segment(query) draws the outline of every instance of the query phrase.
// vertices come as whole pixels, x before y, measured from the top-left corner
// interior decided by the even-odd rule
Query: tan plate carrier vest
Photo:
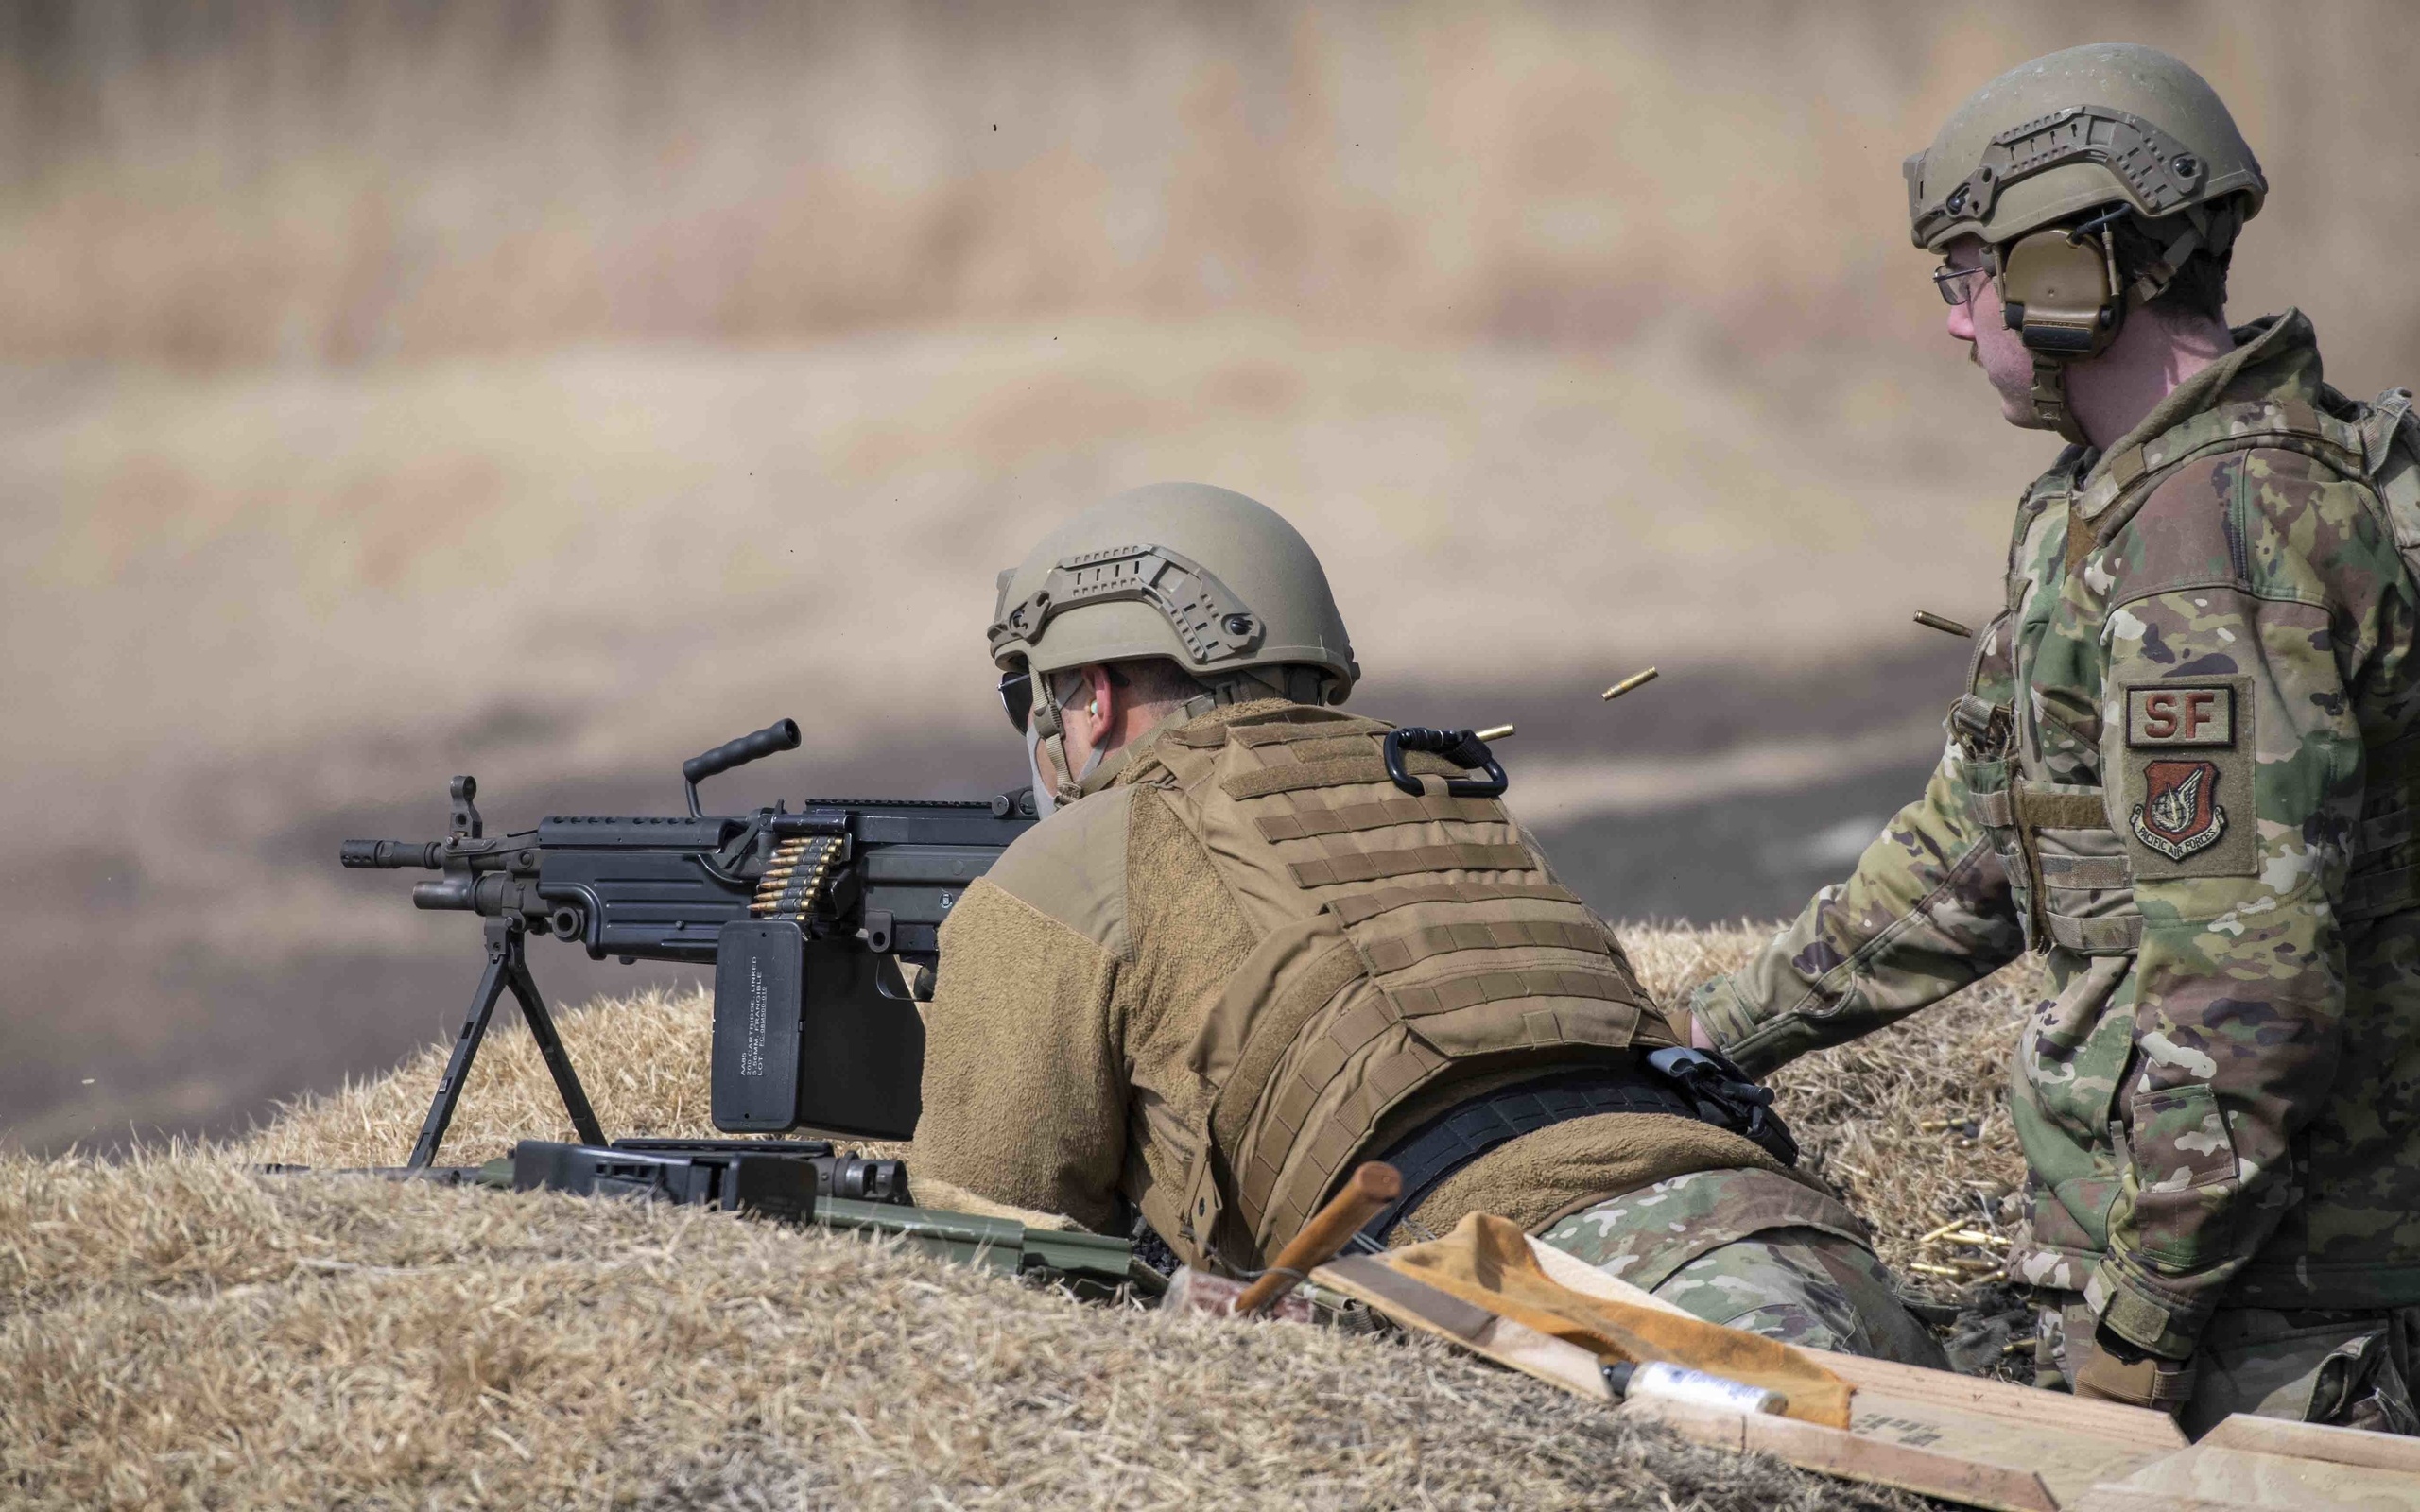
[[[1307,706],[1262,707],[1179,727],[1140,755],[1127,781],[1157,789],[1200,844],[1257,942],[1211,1011],[1188,1057],[1207,1093],[1184,1177],[1184,1240],[1200,1253],[1271,1255],[1305,1224],[1392,1112],[1416,1099],[1443,1112],[1450,1081],[1532,1065],[1545,1069],[1625,1059],[1627,1046],[1672,1042],[1610,929],[1550,874],[1497,799],[1448,796],[1443,777],[1466,775],[1435,756],[1408,752],[1404,764],[1424,788],[1416,797],[1390,781],[1381,761],[1385,724]]]

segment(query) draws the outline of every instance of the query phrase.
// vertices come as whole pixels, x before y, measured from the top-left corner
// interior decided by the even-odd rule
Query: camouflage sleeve
[[[2085,1292],[2113,1332],[2160,1354],[2185,1357],[2223,1291],[2296,1199],[2291,1143],[2328,1096],[2341,1051],[2345,958],[2335,907],[2360,811],[2364,751],[2339,658],[2376,636],[2303,562],[2315,557],[2342,569],[2347,552],[2393,550],[2345,534],[2366,517],[2342,483],[2284,485],[2256,455],[2201,482],[2233,503],[2226,537],[2157,519],[2156,502],[2113,542],[2109,555],[2135,580],[2209,584],[2138,594],[2112,589],[2102,696],[2101,749],[2145,925],[2134,974],[2134,1056],[2115,1110],[2126,1138],[2105,1256]]]
[[[1800,1056],[1885,1027],[1990,973],[2020,954],[2024,945],[2005,871],[1987,832],[1969,814],[1958,747],[1952,743],[1920,799],[1901,811],[1864,852],[1849,880],[1820,891],[1801,916],[1739,971],[1701,987],[1688,1006],[1709,1038],[1755,1075]]]

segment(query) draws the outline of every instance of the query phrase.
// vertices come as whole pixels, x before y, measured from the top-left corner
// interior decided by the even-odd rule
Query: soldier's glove
[[[2175,1361],[2153,1355],[2113,1332],[2104,1323],[2097,1330],[2074,1373],[2074,1392],[2078,1397],[2156,1410],[2174,1415],[2191,1396],[2196,1372],[2192,1360]]]

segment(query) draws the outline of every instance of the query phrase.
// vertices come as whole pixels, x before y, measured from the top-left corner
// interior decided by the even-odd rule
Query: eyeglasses
[[[1026,732],[1030,716],[1033,700],[1031,673],[1028,669],[1005,671],[999,679],[998,690],[1004,708],[1012,725],[1021,736]]]
[[[1954,307],[1971,303],[1979,285],[1978,281],[1991,277],[1991,269],[1987,267],[1962,268],[1945,265],[1933,273],[1932,278],[1945,304]]]

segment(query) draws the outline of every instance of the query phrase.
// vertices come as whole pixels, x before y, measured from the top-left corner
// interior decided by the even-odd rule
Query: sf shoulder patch
[[[2256,835],[2251,804],[2254,752],[2249,679],[2231,678],[2194,682],[2162,682],[2125,689],[2126,803],[2131,837],[2139,846],[2133,868],[2139,878],[2250,875],[2256,870]]]

